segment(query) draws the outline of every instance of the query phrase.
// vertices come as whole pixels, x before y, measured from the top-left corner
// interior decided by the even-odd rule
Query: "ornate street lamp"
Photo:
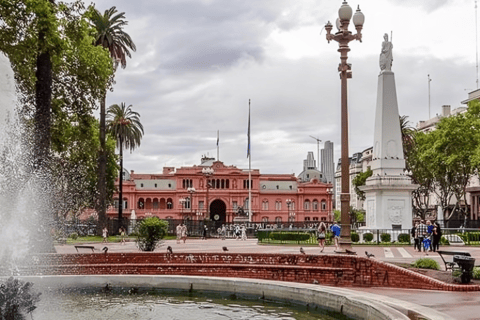
[[[291,207],[293,203],[293,200],[291,199],[287,199],[286,202],[288,209],[288,217],[289,215],[288,221],[290,222],[295,221],[295,213],[293,212],[291,212]]]
[[[184,212],[185,204],[187,200],[186,198],[183,198],[179,199],[179,202],[181,207],[181,211],[182,213]]]
[[[190,202],[189,200],[190,208],[190,212],[193,212],[193,195],[196,191],[196,189],[192,187],[188,187],[190,188],[187,188],[187,190],[190,194],[190,198],[189,196]]]
[[[208,180],[208,177],[214,174],[214,172],[213,168],[207,168],[207,167],[202,169],[202,173],[205,177],[206,179],[206,183],[205,185],[207,190],[206,191],[206,218],[208,219],[210,218],[209,209],[209,190],[211,186]]]
[[[341,193],[340,197],[341,203],[341,229],[340,246],[342,253],[347,249],[351,250],[350,222],[349,215],[350,200],[349,185],[349,164],[348,131],[347,83],[347,79],[352,77],[351,65],[347,63],[347,54],[350,50],[348,44],[350,41],[357,40],[361,42],[362,38],[361,32],[364,21],[364,16],[359,7],[353,16],[353,20],[357,33],[353,34],[348,30],[348,26],[352,17],[352,9],[345,0],[339,10],[339,17],[336,22],[338,32],[331,34],[332,24],[328,21],[325,27],[327,33],[326,38],[329,43],[332,39],[338,42],[341,62],[338,69],[341,80]]]

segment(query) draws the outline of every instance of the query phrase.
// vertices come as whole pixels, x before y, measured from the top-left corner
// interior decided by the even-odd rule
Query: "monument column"
[[[373,229],[392,229],[396,228],[407,229],[412,228],[412,203],[411,192],[419,186],[413,185],[411,180],[405,173],[405,163],[397,100],[394,72],[391,70],[393,59],[392,51],[393,47],[392,43],[388,41],[388,35],[385,33],[380,56],[380,67],[381,71],[378,77],[377,97],[375,119],[373,154],[371,166],[373,173],[371,177],[367,179],[366,185],[360,188],[366,193],[366,228]]]

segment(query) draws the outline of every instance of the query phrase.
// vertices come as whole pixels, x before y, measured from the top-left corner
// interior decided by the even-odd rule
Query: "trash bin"
[[[469,283],[473,277],[473,269],[475,265],[475,259],[469,256],[458,255],[453,256],[453,261],[459,266],[452,268],[452,274],[455,280],[464,284]]]

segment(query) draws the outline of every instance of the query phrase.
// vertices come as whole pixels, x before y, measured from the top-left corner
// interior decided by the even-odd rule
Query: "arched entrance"
[[[226,204],[221,200],[216,199],[212,202],[210,206],[210,217],[211,221],[213,221],[215,226],[215,230],[225,223],[226,219]]]

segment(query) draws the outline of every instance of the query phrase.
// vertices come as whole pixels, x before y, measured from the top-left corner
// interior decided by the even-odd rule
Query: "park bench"
[[[91,249],[93,253],[95,248],[93,247],[95,246],[80,245],[76,245],[74,246],[78,253],[80,251],[77,249]]]
[[[464,256],[471,256],[471,254],[467,252],[455,251],[437,251],[439,250],[435,251],[439,254],[443,261],[445,265],[446,270],[452,270],[456,263],[452,261],[446,261],[444,257],[444,255],[447,256],[453,256],[457,255]]]

